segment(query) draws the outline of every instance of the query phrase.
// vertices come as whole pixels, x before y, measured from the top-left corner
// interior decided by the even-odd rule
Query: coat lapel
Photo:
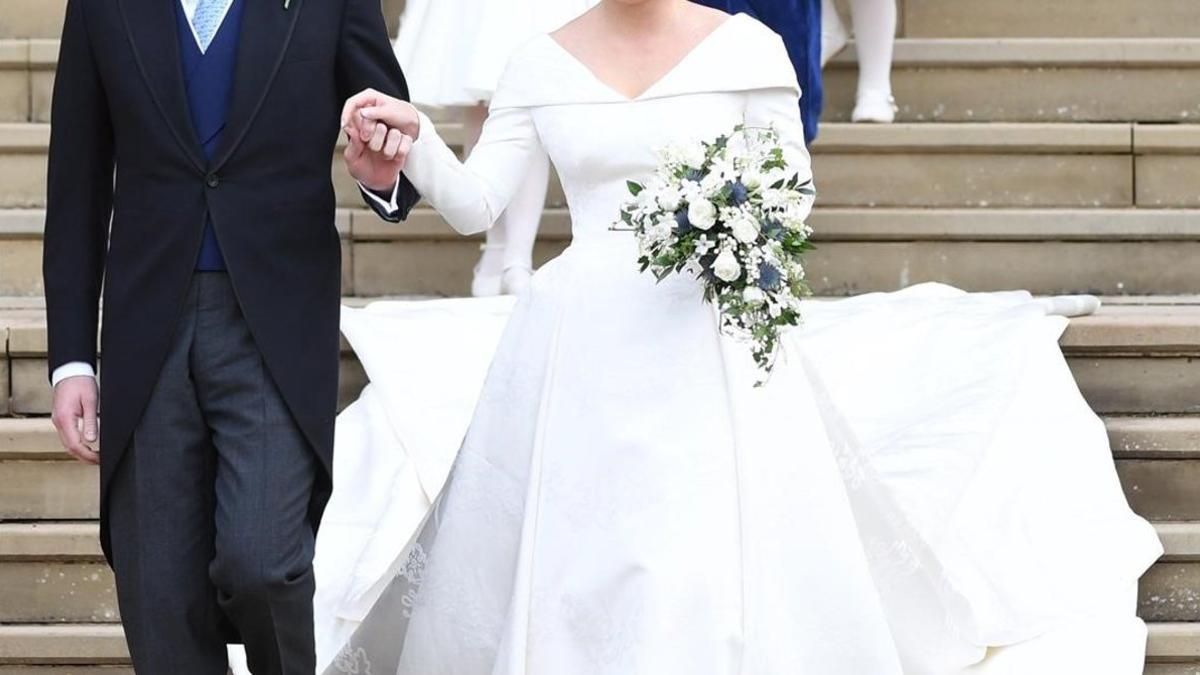
[[[177,28],[176,0],[118,0],[126,30],[131,43],[135,61],[150,90],[151,97],[169,124],[172,133],[193,164],[202,171],[205,163],[191,122],[183,79]]]
[[[217,171],[230,157],[244,138],[258,112],[279,69],[303,4],[303,0],[291,0],[286,8],[284,0],[245,0],[231,102],[226,126],[209,171]]]

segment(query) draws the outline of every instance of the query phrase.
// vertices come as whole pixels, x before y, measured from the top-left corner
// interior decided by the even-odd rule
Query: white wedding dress
[[[561,177],[573,220],[573,244],[534,276],[531,290],[514,303],[506,299],[386,303],[344,312],[344,328],[372,383],[338,421],[336,489],[318,540],[318,640],[326,673],[429,675],[864,675],[1140,673],[1146,638],[1131,597],[1137,578],[1162,551],[1151,526],[1130,511],[1118,484],[1103,426],[1081,398],[1056,343],[1067,322],[1025,293],[968,294],[939,285],[807,305],[805,325],[788,336],[776,373],[761,389],[746,347],[722,336],[697,282],[676,277],[660,284],[637,270],[633,235],[610,229],[631,180],[650,172],[662,144],[711,138],[739,124],[776,125],[796,167],[807,171],[795,77],[779,38],[741,14],[726,22],[642,96],[629,100],[608,87],[550,37],[539,37],[515,54],[497,92],[482,140],[464,166],[425,123],[405,172],[425,198],[460,232],[482,231],[503,210],[531,153],[548,151]]]

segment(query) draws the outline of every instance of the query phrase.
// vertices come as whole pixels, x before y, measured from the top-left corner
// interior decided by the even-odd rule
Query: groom
[[[101,544],[114,571],[126,636],[136,671],[150,675],[219,675],[226,672],[226,642],[244,641],[255,675],[314,673],[312,557],[315,527],[330,491],[338,370],[340,248],[330,170],[343,99],[367,87],[406,98],[406,83],[392,52],[377,0],[68,0],[54,93],[45,232],[44,272],[56,427],[63,445],[82,461],[101,464]],[[409,139],[370,139],[391,152],[363,152],[364,142],[354,142],[346,156],[370,206],[389,218],[408,213],[418,196],[399,176]],[[96,396],[96,339],[103,287],[103,385]],[[98,431],[97,397],[104,420]]]

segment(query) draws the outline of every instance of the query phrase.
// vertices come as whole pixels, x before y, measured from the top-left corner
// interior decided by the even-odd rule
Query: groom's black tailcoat
[[[191,121],[181,71],[175,0],[69,0],[54,93],[44,263],[51,369],[76,360],[96,364],[98,309],[103,287],[101,406],[101,489],[102,544],[111,562],[112,552],[107,521],[110,484],[143,414],[176,333],[192,280],[206,220],[211,217],[237,300],[256,345],[295,422],[324,467],[309,506],[314,527],[329,493],[338,372],[338,332],[341,258],[330,172],[342,100],[366,87],[407,98],[406,83],[392,51],[377,0],[245,0],[228,118],[211,161],[205,157]],[[399,203],[403,214],[416,202],[415,191],[402,180]]]

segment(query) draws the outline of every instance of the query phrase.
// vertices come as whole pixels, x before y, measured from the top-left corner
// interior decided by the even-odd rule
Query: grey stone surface
[[[0,463],[0,519],[93,519],[98,517],[98,469],[72,460],[56,461],[7,461]]]
[[[1131,506],[1144,517],[1159,521],[1191,521],[1200,520],[1200,466],[1200,460],[1117,460],[1117,470]]]
[[[32,561],[30,562],[0,562],[0,588],[4,589],[5,602],[0,603],[0,623],[101,623],[119,621],[119,616],[111,571],[103,562],[78,563],[74,562]]]
[[[1192,0],[1024,0],[908,0],[902,3],[903,35],[910,37],[1107,37],[1122,36],[1156,38],[1173,37],[1200,37],[1200,6]]]

